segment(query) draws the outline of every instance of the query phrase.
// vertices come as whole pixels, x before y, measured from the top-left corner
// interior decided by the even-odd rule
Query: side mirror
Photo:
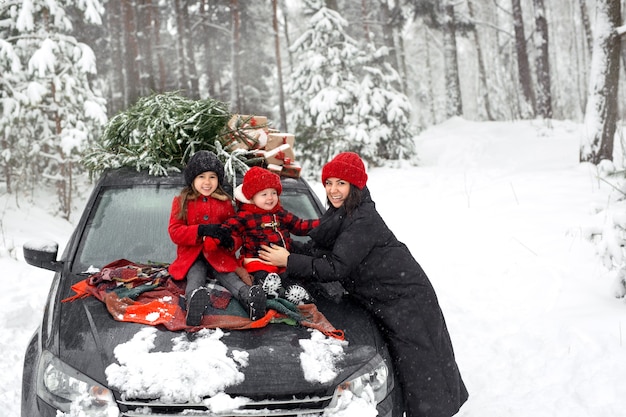
[[[23,246],[23,250],[24,258],[28,264],[38,267],[58,272],[62,269],[63,262],[57,261],[58,249],[58,243],[48,240],[36,240],[27,242]]]

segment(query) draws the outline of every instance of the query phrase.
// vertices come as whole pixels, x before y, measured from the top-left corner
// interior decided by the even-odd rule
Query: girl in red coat
[[[234,242],[229,233],[221,233],[220,224],[235,214],[229,197],[222,187],[224,176],[224,166],[214,153],[202,150],[192,156],[184,170],[184,177],[186,185],[178,196],[173,199],[168,231],[172,240],[177,246],[177,257],[169,267],[169,274],[176,280],[187,279],[186,291],[187,311],[186,322],[188,326],[196,326],[200,325],[204,311],[209,302],[209,294],[205,286],[209,277],[214,278],[248,309],[251,320],[257,320],[265,315],[266,297],[261,287],[248,285],[235,273],[238,263],[232,250],[225,249],[234,247]]]

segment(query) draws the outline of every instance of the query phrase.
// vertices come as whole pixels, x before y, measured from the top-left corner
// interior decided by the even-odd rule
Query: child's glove
[[[229,229],[221,227],[218,231],[216,236],[219,241],[221,246],[229,250],[233,249],[235,244],[234,240]]]
[[[218,246],[219,242],[219,240],[215,238],[209,237],[205,237],[203,241],[203,247],[205,251],[211,252],[216,250]]]
[[[231,235],[230,230],[219,225],[215,224],[202,224],[198,226],[198,236],[209,236],[215,238],[219,240],[221,246],[227,249],[232,249],[234,246],[234,241]]]
[[[202,237],[203,236],[218,237],[217,234],[218,233],[221,226],[217,224],[200,224],[198,227],[198,236]]]

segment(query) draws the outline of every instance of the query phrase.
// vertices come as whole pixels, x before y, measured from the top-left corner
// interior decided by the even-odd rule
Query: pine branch
[[[139,99],[136,104],[111,119],[95,146],[84,156],[84,164],[92,174],[108,168],[117,168],[123,166],[133,166],[139,170],[147,168],[152,175],[167,175],[167,172],[179,170],[193,153],[200,149],[215,150],[216,140],[224,135],[227,123],[231,116],[225,103],[211,99],[193,101],[183,97],[175,92],[155,95]]]

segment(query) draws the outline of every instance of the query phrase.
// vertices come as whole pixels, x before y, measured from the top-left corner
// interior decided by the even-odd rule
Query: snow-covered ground
[[[597,176],[595,166],[577,163],[581,126],[566,122],[554,122],[551,130],[540,122],[477,123],[454,119],[423,132],[417,139],[420,166],[370,169],[369,187],[379,210],[397,236],[408,245],[435,285],[449,327],[461,371],[471,396],[459,415],[482,417],[586,417],[591,416],[616,417],[624,415],[626,360],[626,301],[616,297],[616,278],[605,266],[589,236],[592,232],[606,228],[619,193]],[[0,407],[5,417],[19,416],[21,375],[25,346],[40,320],[52,273],[24,264],[21,245],[33,238],[55,239],[63,246],[72,231],[72,224],[50,214],[55,198],[52,188],[49,193],[42,192],[34,205],[4,193],[0,198],[0,267],[3,272],[3,290],[0,294]],[[118,357],[128,361],[129,349],[121,348]],[[360,417],[368,413],[356,406],[352,415]],[[245,367],[245,355],[232,359]],[[303,364],[320,360],[303,355]],[[310,344],[325,345],[324,341],[312,337]],[[220,333],[208,336],[214,344]],[[125,369],[111,369],[111,377]],[[319,372],[329,372],[332,362]],[[148,332],[139,343],[145,344]]]

